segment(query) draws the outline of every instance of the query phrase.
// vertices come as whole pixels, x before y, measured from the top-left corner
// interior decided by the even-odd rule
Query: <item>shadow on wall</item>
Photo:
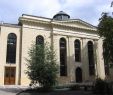
[[[89,73],[89,67],[88,52],[88,44],[87,46],[88,41],[85,45],[81,46],[81,55],[80,53],[81,57],[81,61],[79,62],[75,62],[75,54],[73,53],[74,54],[69,57],[68,55],[67,60],[68,60],[67,63],[68,70],[69,70],[71,71],[67,71],[70,72],[70,81],[73,82],[81,82],[79,81],[80,79],[82,83],[83,82],[88,81],[94,81],[96,76],[94,75],[90,76]],[[95,54],[95,49],[94,50],[93,48],[94,56],[94,63],[96,67],[96,61],[97,63],[96,59],[97,60],[95,55],[96,53]],[[97,45],[96,47],[94,43],[93,47],[94,45],[94,48],[96,48],[97,50]],[[85,44],[83,43],[81,42],[81,44]]]

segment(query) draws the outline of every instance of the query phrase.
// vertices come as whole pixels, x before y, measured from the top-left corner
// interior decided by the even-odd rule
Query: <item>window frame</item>
[[[81,62],[81,43],[79,39],[77,39],[74,41],[74,45],[75,55],[75,62]],[[78,56],[78,57],[77,58],[77,56]]]
[[[7,48],[6,59],[6,63],[9,64],[10,63],[11,64],[15,64],[16,62],[16,50],[17,46],[16,48],[17,44],[17,37],[15,33],[9,33],[7,37]]]
[[[92,41],[88,41],[87,45],[88,49],[88,56],[89,68],[89,75],[91,76],[95,75],[95,68],[94,55],[94,45]]]
[[[39,45],[44,45],[44,37],[42,35],[38,35],[36,38],[36,44]],[[41,41],[42,41],[42,42],[41,43]]]
[[[60,38],[59,46],[60,50],[60,76],[67,76],[67,46],[66,39],[64,38]]]

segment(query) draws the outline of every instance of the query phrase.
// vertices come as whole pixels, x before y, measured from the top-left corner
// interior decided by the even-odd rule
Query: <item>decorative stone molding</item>
[[[94,26],[87,23],[83,21],[78,19],[79,20],[75,20],[61,21],[56,21],[56,20],[41,18],[40,20],[40,17],[36,17],[34,18],[30,16],[23,16],[19,18],[20,23],[24,23],[22,24],[26,23],[24,24],[29,24],[29,23],[34,25],[38,24],[42,24],[51,26],[52,24],[52,28],[63,28],[65,30],[78,30],[91,31],[96,32],[97,30],[95,26],[94,28]],[[67,22],[71,23],[75,23],[76,24],[75,22],[79,22],[81,24],[85,26],[85,27],[78,26],[74,26],[70,24],[70,25],[65,23],[67,23]]]

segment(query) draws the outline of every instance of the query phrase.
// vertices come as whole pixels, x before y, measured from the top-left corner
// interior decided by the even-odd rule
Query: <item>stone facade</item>
[[[83,21],[79,19],[59,20],[61,21],[48,18],[46,18],[35,16],[23,14],[19,19],[19,23],[20,24],[16,25],[1,23],[0,28],[0,50],[1,54],[0,59],[0,85],[4,85],[5,80],[6,82],[6,77],[8,77],[5,73],[6,73],[6,67],[15,67],[15,80],[13,80],[15,85],[29,85],[30,81],[25,73],[26,67],[26,62],[25,58],[28,58],[28,51],[32,43],[32,42],[36,42],[36,37],[39,35],[43,36],[45,42],[49,42],[54,48],[56,52],[57,58],[57,64],[60,65],[60,51],[59,42],[60,38],[65,38],[66,42],[67,60],[66,58],[67,66],[67,76],[60,76],[60,74],[58,74],[58,81],[63,84],[65,83],[76,82],[77,77],[76,70],[78,68],[80,68],[82,72],[82,82],[89,81],[87,80],[92,81],[96,78],[99,77],[103,79],[105,79],[105,75],[104,64],[102,53],[102,38],[98,35],[96,27]],[[8,34],[9,34],[12,33],[16,34],[17,38],[16,49],[16,61],[14,64],[8,63],[6,62],[7,46],[7,42]],[[90,41],[93,43],[93,48],[95,71],[95,75],[91,76],[89,74],[89,69],[88,52],[88,48],[87,44],[89,40]],[[75,55],[74,42],[77,38],[80,42],[81,57],[81,61],[80,62],[76,62],[75,59]],[[11,82],[11,79],[9,78],[10,80]]]

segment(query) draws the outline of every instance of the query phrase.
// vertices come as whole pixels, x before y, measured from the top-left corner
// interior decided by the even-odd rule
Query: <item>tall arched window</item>
[[[66,62],[67,58],[67,53],[66,42],[65,38],[61,38],[60,41],[60,76],[67,76],[67,60]]]
[[[76,39],[74,43],[75,53],[75,60],[76,62],[80,62],[81,60],[81,47],[80,42],[77,38],[77,41]]]
[[[14,33],[10,33],[8,36],[7,41],[7,51],[6,62],[9,63],[16,63],[16,47],[17,37]]]
[[[94,59],[94,55],[93,44],[90,40],[88,43],[88,53],[89,65],[89,75],[95,75],[95,68]]]
[[[43,36],[40,35],[36,37],[36,44],[40,45],[44,45],[44,40]]]

